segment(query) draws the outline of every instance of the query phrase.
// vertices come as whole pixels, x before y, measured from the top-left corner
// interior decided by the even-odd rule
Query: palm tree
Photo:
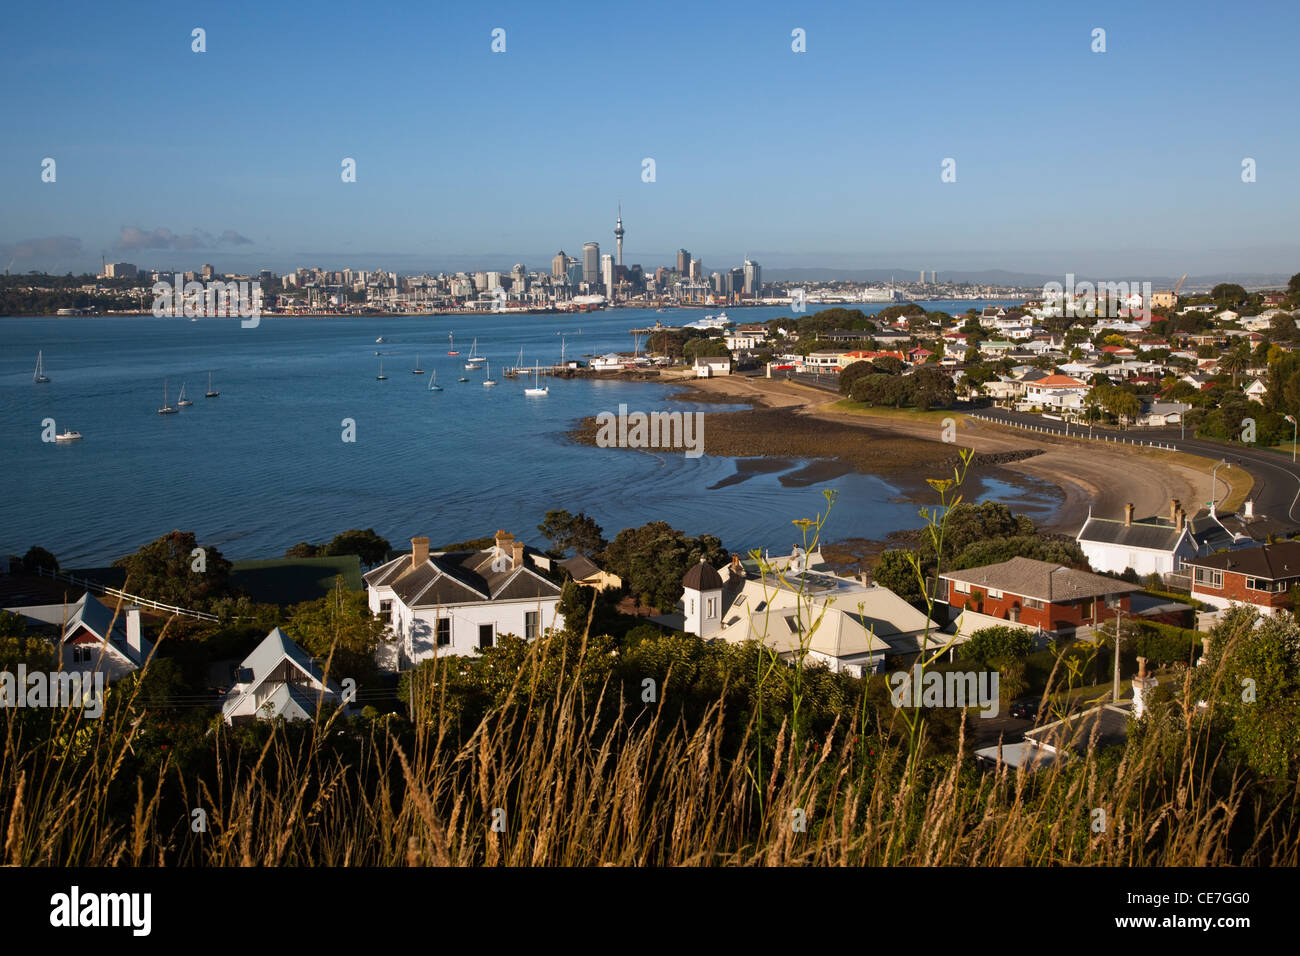
[[[1251,358],[1248,343],[1240,342],[1225,354],[1219,363],[1220,369],[1225,372],[1231,372],[1233,388],[1237,387],[1237,375],[1249,367]]]

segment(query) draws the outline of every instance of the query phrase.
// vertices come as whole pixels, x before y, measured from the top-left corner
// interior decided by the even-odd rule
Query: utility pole
[[[1120,697],[1120,624],[1122,612],[1122,608],[1119,604],[1117,599],[1115,607],[1116,619],[1113,678],[1112,702],[1118,704]]]

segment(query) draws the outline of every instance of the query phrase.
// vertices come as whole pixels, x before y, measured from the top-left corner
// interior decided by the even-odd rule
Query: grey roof
[[[484,550],[434,553],[421,565],[412,569],[410,553],[397,557],[366,574],[363,578],[369,587],[390,587],[397,598],[409,607],[449,606],[497,601],[559,598],[561,587],[529,568],[527,557],[538,554],[535,549],[525,549],[525,562],[518,568],[509,567],[500,571],[492,569],[497,556],[495,547]]]
[[[240,668],[251,672],[229,691],[223,710],[227,713],[233,712],[241,701],[266,682],[278,684],[267,700],[271,702],[268,712],[273,716],[293,716],[294,704],[304,712],[300,715],[305,717],[315,713],[323,692],[303,685],[300,675],[310,677],[316,684],[324,687],[324,699],[341,699],[341,690],[333,680],[326,680],[324,672],[314,659],[276,626],[241,663]]]
[[[559,566],[569,573],[576,580],[582,580],[598,573],[601,569],[586,556],[579,554],[574,557],[558,562]]]
[[[1076,539],[1082,542],[1092,542],[1118,545],[1123,547],[1172,552],[1184,533],[1169,524],[1137,522],[1127,525],[1121,520],[1089,517]]]
[[[1140,590],[1140,587],[1100,575],[1071,569],[1061,565],[1017,556],[1008,561],[976,568],[945,573],[942,578],[994,589],[1051,603],[1059,603],[1097,596],[1129,593]]]
[[[136,666],[142,665],[149,657],[153,649],[153,644],[141,635],[139,652],[127,643],[127,613],[130,609],[125,607],[115,616],[115,610],[108,607],[87,592],[71,608],[62,639],[66,642],[79,628],[84,627],[102,640],[108,640],[117,651],[125,656]]]
[[[1274,580],[1300,577],[1300,541],[1286,541],[1273,544],[1215,554],[1205,557],[1190,559],[1188,563],[1200,567],[1221,570]]]

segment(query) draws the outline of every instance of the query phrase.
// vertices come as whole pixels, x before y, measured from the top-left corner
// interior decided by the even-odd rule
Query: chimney
[[[1134,718],[1139,719],[1143,717],[1146,712],[1146,704],[1148,696],[1158,683],[1157,679],[1146,674],[1147,658],[1139,656],[1137,659],[1139,667],[1138,673],[1132,681],[1133,713]]]
[[[143,655],[141,623],[139,607],[133,606],[126,609],[126,643],[138,655]]]
[[[499,553],[509,553],[511,550],[511,543],[514,539],[513,534],[500,529],[495,533],[494,543]]]
[[[1170,524],[1176,524],[1178,512],[1181,511],[1181,504],[1179,499],[1173,498],[1170,503]]]
[[[1175,523],[1175,529],[1180,535],[1184,528],[1186,519],[1186,514],[1182,509],[1180,505],[1176,514]]]
[[[411,539],[412,550],[411,561],[411,569],[416,569],[427,563],[429,556],[430,539],[426,536],[418,536]]]
[[[859,575],[860,584],[865,588],[871,587],[871,571],[868,569],[864,569],[860,568]]]
[[[1126,527],[1130,527],[1132,524],[1134,512],[1134,503],[1127,503],[1125,506],[1125,517],[1124,522]]]
[[[512,542],[511,561],[511,569],[517,569],[523,566],[524,560],[525,546],[523,542],[518,540]]]
[[[1244,504],[1244,518],[1249,520],[1254,518],[1253,505],[1253,499],[1248,499]]]

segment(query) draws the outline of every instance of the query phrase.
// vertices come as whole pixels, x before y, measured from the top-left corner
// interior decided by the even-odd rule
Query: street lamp
[[[1210,511],[1211,517],[1215,517],[1216,513],[1217,489],[1217,471],[1219,467],[1227,466],[1230,470],[1232,464],[1223,459],[1212,468],[1212,495],[1210,505]]]
[[[1297,435],[1300,435],[1300,423],[1297,423],[1297,419],[1291,415],[1286,415],[1285,419],[1293,424],[1293,464],[1297,462],[1296,451]]]

